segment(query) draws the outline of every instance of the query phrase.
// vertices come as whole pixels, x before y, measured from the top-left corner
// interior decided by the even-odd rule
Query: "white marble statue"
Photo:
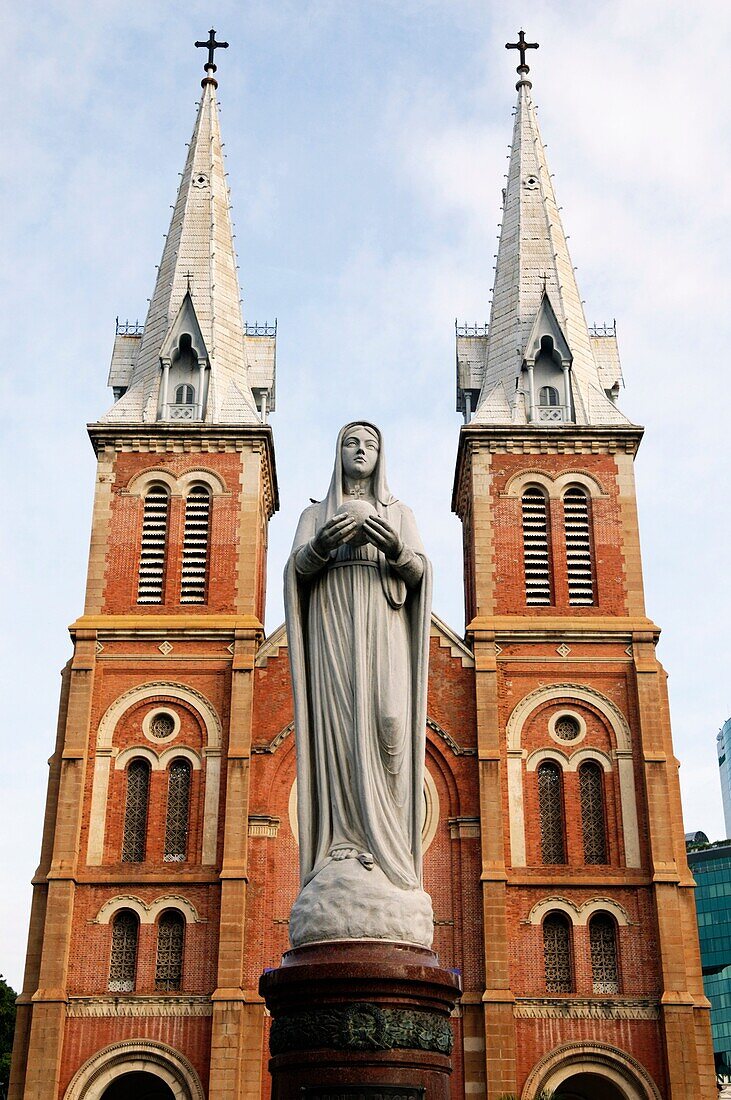
[[[428,655],[431,601],[431,571],[411,511],[391,494],[387,484],[381,432],[368,422],[346,424],[339,434],[332,478],[326,499],[307,508],[300,519],[285,574],[285,607],[295,709],[301,889],[289,920],[292,945],[332,939],[374,938],[431,945],[433,925],[431,901],[421,886],[421,847]]]

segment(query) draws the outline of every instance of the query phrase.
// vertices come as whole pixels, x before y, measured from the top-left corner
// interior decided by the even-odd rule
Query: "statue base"
[[[285,953],[280,968],[263,973],[258,987],[273,1018],[270,1037],[272,1100],[335,1100],[352,1095],[364,1098],[389,1096],[397,1100],[448,1100],[451,1069],[452,1032],[448,1018],[461,992],[459,976],[440,967],[437,956],[429,950],[407,944],[353,940],[301,946]]]
[[[421,889],[404,889],[392,884],[378,865],[367,870],[358,859],[328,862],[302,889],[291,910],[289,926],[290,940],[294,948],[325,941],[383,940],[431,948],[433,937],[433,912],[430,895]]]

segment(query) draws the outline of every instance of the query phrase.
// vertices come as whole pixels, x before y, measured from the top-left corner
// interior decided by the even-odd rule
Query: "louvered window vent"
[[[164,486],[157,485],[151,487],[145,496],[138,580],[138,590],[137,603],[142,604],[158,604],[163,602],[168,526],[169,493]]]
[[[580,605],[589,606],[595,603],[593,575],[590,512],[590,503],[586,493],[582,488],[575,487],[567,490],[563,497],[569,601],[570,605]]]
[[[210,493],[205,486],[193,486],[186,500],[180,602],[187,604],[204,604],[206,599],[209,546],[210,514]]]
[[[548,512],[548,502],[541,490],[534,488],[527,488],[522,497],[522,521],[526,602],[529,606],[548,605],[552,604]]]

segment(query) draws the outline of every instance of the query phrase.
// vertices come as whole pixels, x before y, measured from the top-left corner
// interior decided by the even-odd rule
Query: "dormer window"
[[[205,416],[209,370],[209,359],[189,290],[185,295],[177,316],[163,342],[160,355],[161,375],[158,410],[158,419],[173,421],[203,420]]]
[[[195,394],[194,387],[188,384],[184,384],[177,387],[175,393],[175,404],[180,405],[193,405],[194,403]]]
[[[552,386],[544,386],[540,388],[539,397],[539,404],[544,407],[548,407],[559,406],[560,402],[558,389]]]

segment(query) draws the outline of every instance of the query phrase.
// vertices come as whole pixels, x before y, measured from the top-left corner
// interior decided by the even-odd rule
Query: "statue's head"
[[[349,478],[362,479],[369,477],[373,474],[377,464],[380,450],[380,435],[374,427],[366,423],[353,423],[346,426],[342,434],[341,457],[343,473]]]

